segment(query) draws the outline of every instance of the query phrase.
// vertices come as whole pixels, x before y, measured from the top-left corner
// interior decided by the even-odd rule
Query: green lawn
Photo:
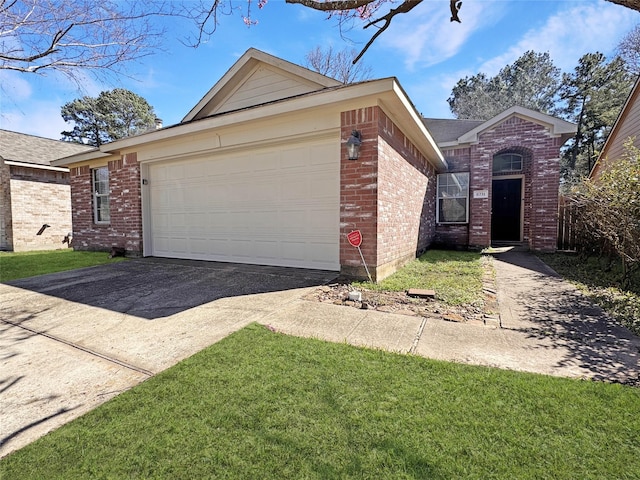
[[[572,380],[435,361],[417,357],[287,336],[253,324],[123,394],[0,461],[0,478],[15,479],[153,478],[172,479],[228,478],[233,479],[346,479],[350,478],[393,479],[635,479],[640,477],[640,389],[614,384]]]
[[[622,272],[619,264],[609,265],[605,258],[592,257],[586,258],[575,254],[558,253],[540,255],[541,259],[566,279],[572,282],[590,298],[617,319],[621,323],[638,335],[640,335],[640,267],[631,274],[629,285],[625,287],[621,284]]]
[[[126,259],[123,257],[109,258],[109,253],[102,252],[75,251],[71,249],[64,250],[29,252],[0,252],[0,282],[6,282],[12,280],[51,273],[121,261]]]
[[[415,260],[402,267],[397,272],[376,284],[368,282],[357,282],[353,284],[357,287],[376,291],[405,291],[410,288],[427,289],[432,289],[436,291],[436,298],[450,305],[456,305],[480,303],[483,301],[482,288],[483,266],[483,257],[480,253],[464,251],[429,250]]]

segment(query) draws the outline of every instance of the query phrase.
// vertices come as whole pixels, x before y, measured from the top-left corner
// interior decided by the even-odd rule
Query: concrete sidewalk
[[[404,316],[327,304],[315,304],[297,300],[269,319],[269,324],[280,331],[294,335],[312,337],[418,355],[435,359],[559,376],[638,384],[640,377],[640,339],[627,329],[616,324],[599,308],[593,305],[572,285],[558,277],[556,273],[534,255],[527,252],[507,251],[494,255],[501,328],[445,321],[439,319]]]
[[[639,358],[640,338],[607,320],[601,310],[591,305],[583,296],[530,253],[508,252],[494,256],[502,328],[498,328],[380,312],[309,301],[302,298],[316,286],[275,288],[275,282],[287,282],[287,274],[271,271],[262,275],[274,284],[263,292],[232,295],[210,292],[219,278],[235,278],[236,291],[242,275],[222,270],[209,284],[210,298],[197,298],[184,306],[175,303],[168,312],[157,312],[162,295],[122,299],[122,308],[104,308],[101,295],[84,303],[71,292],[83,282],[69,274],[56,277],[65,281],[64,296],[46,292],[0,284],[0,428],[0,458],[41,436],[250,323],[257,322],[289,334],[415,354],[430,358],[568,377],[637,382],[640,374]],[[117,268],[96,270],[124,288],[131,269],[147,267],[144,263],[125,262],[130,270],[114,280]],[[204,270],[193,272],[183,267],[198,283],[201,297]],[[172,274],[183,277],[180,265],[171,265]],[[316,275],[308,285],[320,285],[323,277]],[[185,295],[190,292],[189,283],[181,286]]]

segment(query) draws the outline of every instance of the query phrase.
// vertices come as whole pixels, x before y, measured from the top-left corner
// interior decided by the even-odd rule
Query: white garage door
[[[339,143],[326,141],[321,143],[265,149],[208,158],[189,159],[149,165],[149,218],[147,222],[151,231],[151,256],[194,259],[339,270]]]

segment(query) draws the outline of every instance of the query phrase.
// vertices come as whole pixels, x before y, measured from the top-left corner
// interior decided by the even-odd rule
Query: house
[[[461,245],[480,248],[497,244],[521,244],[534,251],[555,251],[557,242],[557,225],[560,147],[577,132],[575,124],[521,107],[515,106],[486,121],[425,119],[425,123],[434,136],[448,166],[447,174],[439,176],[437,216],[435,243],[446,245]],[[461,194],[453,185],[467,186]],[[452,187],[458,198],[449,198]],[[469,208],[463,208],[466,201]]]
[[[62,242],[72,230],[69,173],[67,168],[51,165],[51,161],[58,158],[85,151],[90,148],[84,146],[0,129],[0,250],[20,251],[57,249],[69,246]]]
[[[439,239],[455,245],[484,247],[491,244],[492,162],[511,162],[494,175],[520,178],[522,192],[534,198],[524,205],[520,240],[528,242],[533,249],[554,249],[555,235],[551,228],[556,216],[560,147],[574,127],[552,117],[516,108],[487,122],[463,122],[452,136],[451,125],[422,119],[395,77],[345,84],[254,49],[248,50],[178,124],[104,145],[100,149],[57,160],[56,165],[70,167],[75,248],[107,250],[116,245],[132,255],[223,261],[335,270],[349,276],[366,277],[362,257],[375,280],[381,280]],[[346,144],[355,132],[361,143],[358,159],[349,159]],[[348,242],[347,234],[360,230],[362,239],[361,253]]]
[[[590,173],[590,178],[596,179],[606,167],[609,161],[613,161],[621,157],[624,151],[624,145],[630,138],[635,146],[640,148],[640,77],[634,85],[599,155],[596,163]]]

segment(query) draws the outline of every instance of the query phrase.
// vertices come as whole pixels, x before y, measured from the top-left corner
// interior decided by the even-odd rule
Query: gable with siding
[[[257,50],[249,49],[183,119],[182,123],[204,118],[213,115],[235,111],[321,90],[342,85],[339,81],[312,71]]]
[[[619,116],[611,131],[596,163],[589,177],[595,178],[599,176],[608,163],[621,157],[624,151],[624,145],[630,137],[634,140],[633,144],[640,149],[640,78],[635,84]]]

